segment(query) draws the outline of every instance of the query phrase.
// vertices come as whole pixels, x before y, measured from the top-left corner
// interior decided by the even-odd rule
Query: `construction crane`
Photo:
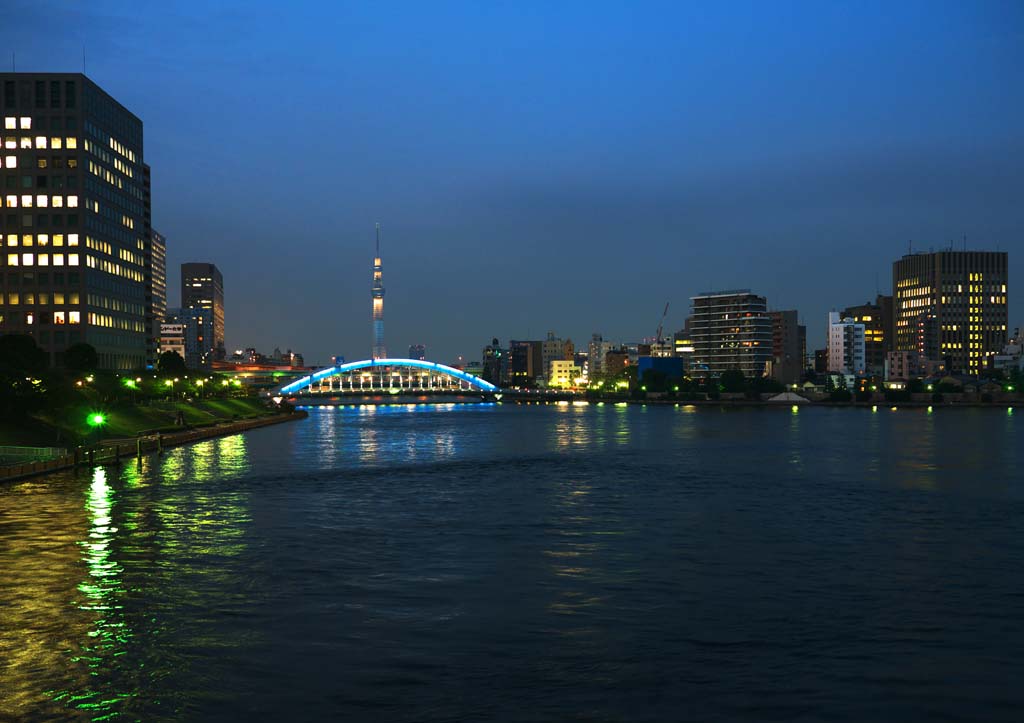
[[[669,302],[666,302],[663,313],[658,325],[656,335],[656,341],[659,346],[662,342],[663,326],[669,307]]]

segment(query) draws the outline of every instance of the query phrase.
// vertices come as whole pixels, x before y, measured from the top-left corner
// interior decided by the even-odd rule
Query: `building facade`
[[[799,381],[803,372],[805,352],[802,347],[801,327],[798,322],[798,312],[794,310],[768,311],[772,324],[772,343],[771,378],[783,384],[793,384]]]
[[[146,285],[147,324],[153,329],[149,346],[147,366],[155,364],[156,358],[160,351],[161,325],[167,314],[166,279],[166,240],[161,234],[151,229],[148,240],[149,252],[147,262],[145,279]]]
[[[863,324],[855,322],[850,318],[842,318],[838,312],[829,312],[828,344],[828,371],[849,376],[862,376],[866,374],[865,342],[865,330]]]
[[[508,376],[510,385],[520,387],[535,387],[539,378],[543,378],[542,341],[510,340],[508,354],[509,361],[508,368]]]
[[[556,388],[567,388],[576,386],[582,375],[582,369],[575,365],[574,361],[570,359],[557,359],[551,361],[551,371],[548,380],[548,386]]]
[[[855,322],[863,324],[865,328],[865,351],[866,367],[869,374],[883,375],[888,352],[892,350],[893,334],[893,296],[877,295],[875,302],[849,307],[840,312],[841,318],[851,318]]]
[[[223,276],[215,264],[192,262],[181,264],[181,311],[187,315],[189,307],[209,311],[209,316],[202,331],[204,359],[208,348],[212,354],[206,362],[216,360],[221,362],[225,357],[224,294]],[[203,315],[195,314],[194,319],[207,319]]]
[[[160,337],[159,342],[159,354],[170,352],[177,353],[184,361],[186,357],[185,338],[185,332],[184,325],[178,322],[175,316],[171,318],[174,320],[168,320],[161,323]]]
[[[83,342],[95,347],[101,368],[124,370],[143,369],[152,346],[153,324],[147,322],[147,305],[144,281],[148,252],[145,228],[150,209],[144,182],[143,123],[82,73],[0,73],[0,91],[2,147],[0,151],[0,232],[5,250],[0,256],[0,334],[29,334],[56,365],[66,347]]]
[[[194,307],[170,309],[162,328],[179,324],[182,328],[184,351],[183,357],[188,369],[209,369],[214,361],[223,361],[216,358],[213,332],[213,313],[210,308]],[[167,351],[161,347],[161,352]]]
[[[484,347],[482,355],[482,371],[481,375],[484,380],[501,387],[507,386],[509,382],[509,359],[508,350],[504,349],[497,338],[493,338],[491,344]]]
[[[1007,341],[1008,313],[1008,256],[1007,252],[948,250],[907,255],[893,263],[894,351],[913,350],[931,360],[943,360],[948,371],[977,374],[985,368],[989,358],[999,353]]]
[[[600,333],[594,333],[589,343],[587,356],[588,362],[588,377],[592,380],[600,378],[605,372],[604,365],[604,360],[607,353],[612,350],[613,344],[604,340]]]
[[[748,289],[730,291],[706,292],[691,298],[690,331],[694,349],[694,366],[705,366],[710,376],[719,376],[727,370],[740,370],[747,378],[762,377],[772,359],[772,320],[767,311],[766,298],[752,293]]]

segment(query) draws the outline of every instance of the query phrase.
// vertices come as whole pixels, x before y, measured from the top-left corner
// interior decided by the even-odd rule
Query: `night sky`
[[[385,336],[392,356],[404,356],[410,343],[423,342],[431,359],[476,358],[491,338],[541,338],[549,329],[582,345],[595,330],[619,342],[653,335],[666,300],[669,331],[682,326],[691,296],[703,290],[747,287],[767,296],[771,308],[799,308],[812,347],[823,345],[827,312],[890,292],[891,262],[908,250],[956,246],[1010,251],[1011,328],[1024,322],[1024,141],[1024,2],[789,2],[716,3],[483,2],[356,3],[204,2],[168,10],[167,3],[0,1],[0,60],[8,70],[13,49],[19,71],[81,71],[84,44],[88,75],[143,120],[154,185],[154,226],[169,238],[169,303],[178,303],[178,265],[185,261],[213,261],[225,274],[227,347],[292,348],[322,363],[332,354],[364,359],[370,352],[370,273],[375,221],[384,225]]]

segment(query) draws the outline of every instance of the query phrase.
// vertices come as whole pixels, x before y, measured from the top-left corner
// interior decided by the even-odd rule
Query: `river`
[[[0,719],[508,721],[577,720],[1020,720],[1024,698],[1024,474],[1024,419],[1005,410],[720,409],[679,406],[478,405],[311,408],[309,419],[200,443],[118,466],[90,468],[0,485]]]

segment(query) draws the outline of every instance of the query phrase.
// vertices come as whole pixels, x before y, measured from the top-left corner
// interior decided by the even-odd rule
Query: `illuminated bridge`
[[[492,398],[501,391],[498,387],[476,376],[455,368],[434,362],[411,359],[380,358],[352,362],[324,368],[294,381],[282,385],[271,391],[270,396],[293,397],[324,397],[384,394],[478,394]]]

